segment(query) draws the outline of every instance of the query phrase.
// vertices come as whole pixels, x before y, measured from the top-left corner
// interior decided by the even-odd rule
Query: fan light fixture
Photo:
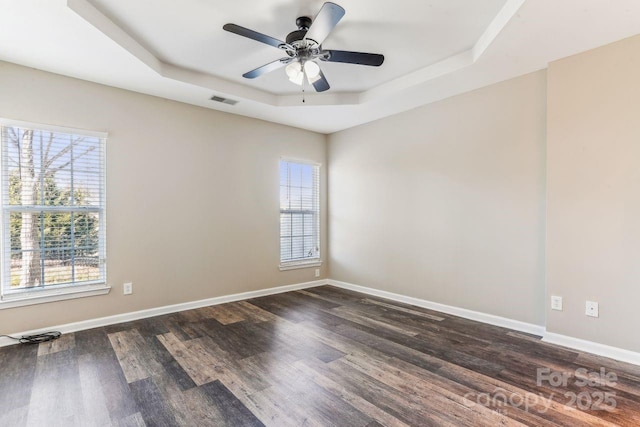
[[[290,81],[298,85],[302,85],[305,76],[309,84],[312,84],[320,79],[320,67],[316,63],[312,61],[308,61],[304,62],[304,66],[300,61],[296,61],[289,64],[285,69],[285,71]]]

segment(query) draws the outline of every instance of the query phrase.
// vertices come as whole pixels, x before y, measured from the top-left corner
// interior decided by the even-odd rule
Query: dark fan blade
[[[345,10],[338,5],[330,2],[325,2],[321,9],[313,21],[311,26],[305,36],[305,39],[311,39],[315,41],[320,45],[325,39],[345,14]]]
[[[255,69],[244,74],[243,73],[243,77],[251,79],[258,77],[266,73],[273,71],[282,67],[291,62],[291,58],[282,58],[280,59],[262,66]]]
[[[319,79],[313,83],[314,89],[318,92],[322,92],[327,90],[331,87],[330,86],[324,75],[320,69],[320,79]]]
[[[274,38],[243,27],[237,25],[229,23],[224,25],[223,29],[232,33],[233,33],[273,46],[277,48],[281,45],[286,44],[282,41]]]
[[[384,56],[380,54],[365,53],[335,50],[327,50],[322,53],[328,53],[327,57],[322,59],[331,62],[351,63],[372,66],[380,66],[384,61]]]

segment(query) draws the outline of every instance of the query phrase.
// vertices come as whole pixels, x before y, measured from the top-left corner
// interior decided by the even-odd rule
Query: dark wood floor
[[[602,425],[640,425],[640,367],[541,343],[538,337],[327,286],[199,309],[64,335],[59,340],[37,346],[13,346],[0,349],[0,426],[9,426],[293,426],[447,426],[544,425],[583,426]]]

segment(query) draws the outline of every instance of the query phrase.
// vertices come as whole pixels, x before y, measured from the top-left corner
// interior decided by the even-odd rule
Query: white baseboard
[[[49,327],[35,330],[13,333],[8,335],[16,337],[41,333],[54,330],[64,333],[68,333],[136,320],[193,309],[208,306],[243,300],[286,292],[314,287],[327,284],[328,280],[313,281],[258,290],[193,301],[143,310],[82,321]],[[0,347],[16,344],[17,341],[4,337],[0,337]]]
[[[559,334],[547,332],[543,337],[542,341],[576,350],[582,351],[628,363],[640,365],[640,353],[590,341]]]
[[[559,334],[546,332],[545,327],[511,319],[403,295],[330,279],[319,280],[240,293],[182,303],[71,323],[39,329],[9,334],[16,337],[41,333],[54,330],[64,333],[68,333],[172,313],[208,306],[243,300],[297,290],[310,288],[327,284],[337,287],[408,304],[480,322],[536,335],[543,336],[542,341],[576,350],[590,353],[633,364],[640,365],[640,353]],[[16,341],[5,337],[0,337],[0,347],[16,344]]]
[[[375,289],[353,284],[329,279],[328,283],[333,286],[405,303],[476,321],[541,336],[545,333],[545,327],[520,321],[484,313],[438,303],[426,300]]]
[[[542,336],[542,341],[580,351],[586,352],[624,362],[633,364],[640,365],[640,353],[589,341],[558,334],[546,332],[545,327],[502,317],[424,300],[344,282],[328,279],[327,283],[333,286],[413,305],[461,317],[468,319],[532,334]]]

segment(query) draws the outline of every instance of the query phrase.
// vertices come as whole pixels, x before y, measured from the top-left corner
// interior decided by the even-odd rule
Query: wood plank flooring
[[[390,426],[544,426],[640,426],[640,367],[547,344],[534,336],[328,286],[320,287],[198,309],[64,335],[58,340],[37,346],[17,345],[0,349],[0,426]]]

